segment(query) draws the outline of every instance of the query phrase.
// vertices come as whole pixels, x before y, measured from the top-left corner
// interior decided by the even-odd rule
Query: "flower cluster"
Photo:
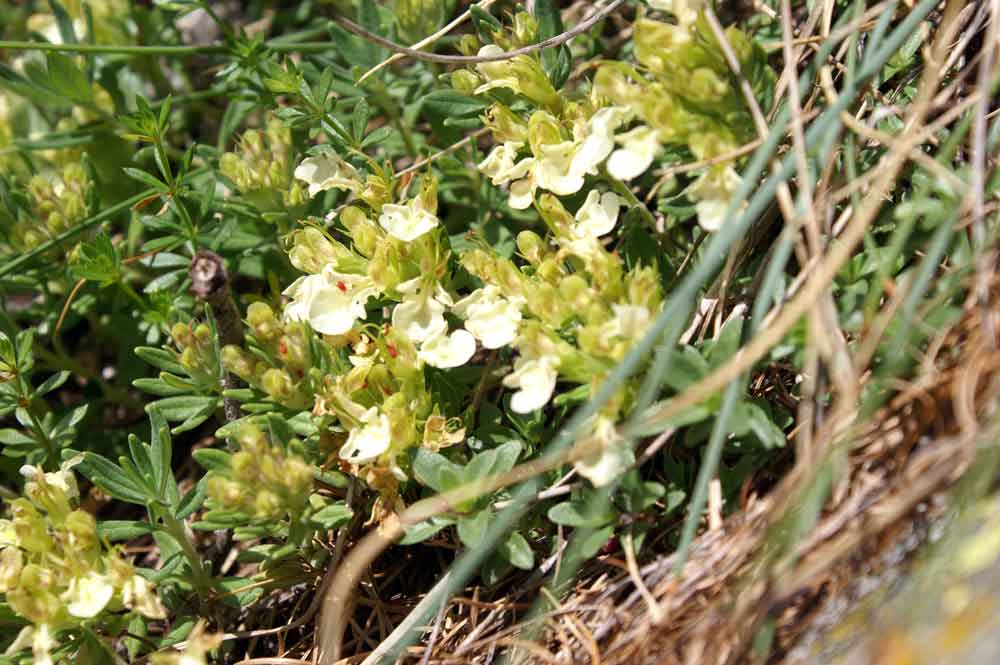
[[[0,589],[12,610],[32,624],[23,630],[8,650],[9,655],[31,646],[36,664],[51,665],[56,632],[99,622],[103,613],[128,609],[149,618],[165,618],[165,613],[149,582],[115,551],[101,544],[94,516],[76,506],[79,495],[75,478],[71,469],[77,460],[71,460],[55,472],[45,472],[39,467],[25,466],[20,470],[26,479],[24,495],[10,503],[11,520],[0,520]]]
[[[269,115],[264,130],[250,129],[241,135],[236,152],[223,153],[219,162],[220,172],[234,184],[241,193],[261,211],[274,213],[303,204],[308,198],[300,184],[294,180],[292,171],[293,155],[291,131],[277,118]]]
[[[88,209],[87,202],[92,183],[83,165],[78,162],[73,162],[65,165],[55,173],[47,176],[39,174],[32,177],[27,184],[27,192],[30,199],[31,217],[24,217],[17,222],[11,235],[12,242],[20,249],[29,250],[75,226],[87,216]]]
[[[254,302],[247,310],[247,322],[257,353],[232,345],[222,348],[222,363],[226,370],[235,374],[244,381],[266,393],[273,400],[291,409],[304,409],[312,406],[312,383],[318,379],[313,371],[314,360],[310,342],[312,335],[304,324],[294,321],[283,321],[277,318],[271,308],[264,302]]]
[[[476,70],[485,82],[472,88],[467,71],[453,80],[456,86],[481,95],[495,88],[507,88],[539,106],[525,118],[501,101],[494,102],[485,119],[498,143],[478,167],[495,185],[509,187],[509,207],[522,210],[531,206],[540,189],[562,197],[580,192],[588,178],[606,175],[625,183],[644,174],[668,146],[684,146],[700,161],[717,158],[733,151],[753,136],[753,126],[744,101],[731,77],[720,47],[695,2],[660,2],[657,6],[676,14],[679,23],[673,24],[640,17],[635,26],[635,52],[640,68],[619,62],[602,64],[597,70],[589,99],[574,103],[553,104],[537,80],[545,76],[537,59],[478,64]],[[696,202],[699,222],[708,232],[720,229],[728,200],[741,180],[730,162],[709,168],[686,192]],[[754,76],[755,87],[763,94],[772,81],[759,47],[735,27],[725,32],[744,69]],[[480,48],[481,55],[500,51],[496,44]]]
[[[236,511],[256,519],[277,520],[289,515],[298,516],[303,512],[312,490],[313,470],[300,455],[287,452],[282,446],[273,444],[257,424],[242,423],[235,435],[238,449],[230,458],[230,466],[227,472],[211,471],[208,476],[207,489],[210,504],[213,508]]]
[[[178,322],[171,327],[171,336],[177,348],[177,358],[179,362],[187,371],[190,376],[200,385],[215,385],[218,380],[218,362],[215,344],[215,336],[210,326],[205,323],[191,323]]]
[[[493,354],[503,362],[502,386],[510,390],[509,410],[525,415],[547,407],[559,383],[579,386],[578,396],[599,385],[645,333],[662,307],[662,277],[655,265],[628,265],[612,248],[623,211],[636,203],[627,184],[647,172],[669,146],[688,149],[697,159],[711,159],[737,147],[753,131],[748,112],[695,0],[656,4],[676,16],[676,24],[641,18],[636,26],[636,66],[617,63],[601,65],[586,96],[574,98],[556,90],[537,55],[524,55],[452,73],[452,84],[463,92],[492,98],[484,119],[497,144],[477,167],[494,185],[508,188],[511,209],[534,208],[548,232],[521,231],[516,240],[519,257],[509,258],[484,245],[455,257],[438,212],[437,182],[428,174],[415,185],[356,149],[343,156],[328,146],[314,149],[293,171],[310,197],[335,188],[348,196],[348,202],[322,220],[310,219],[287,238],[290,261],[303,274],[283,291],[287,299],[280,320],[268,306],[253,304],[247,315],[256,349],[226,348],[223,353],[225,366],[287,408],[312,409],[313,423],[334,446],[342,467],[378,490],[387,506],[398,500],[398,485],[412,476],[409,453],[417,446],[434,450],[463,441],[464,425],[454,413],[443,413],[427,385],[428,369],[453,370]],[[576,461],[577,471],[599,486],[617,478],[634,460],[615,425],[632,410],[639,385],[628,381],[591,421],[586,455]],[[715,231],[739,177],[729,165],[710,169],[689,187],[688,196],[697,200],[700,225]],[[493,44],[480,45],[469,35],[458,47],[487,55],[537,41],[537,24],[528,14],[518,13],[510,31],[497,30]],[[742,34],[732,29],[726,35],[747,67],[759,54]]]

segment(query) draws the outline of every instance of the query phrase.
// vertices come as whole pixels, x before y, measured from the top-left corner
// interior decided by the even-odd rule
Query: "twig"
[[[241,346],[244,341],[243,327],[239,312],[230,293],[229,277],[222,258],[217,254],[208,250],[200,250],[192,261],[189,272],[192,282],[191,289],[198,299],[209,305],[218,327],[220,346],[229,345]],[[237,420],[241,415],[239,402],[232,397],[224,397],[224,410],[226,421],[231,422]],[[230,372],[226,371],[223,376],[222,383],[223,389],[234,389],[241,385],[240,379]]]
[[[410,47],[414,49],[422,49],[432,44],[442,37],[446,35],[461,24],[471,16],[471,9],[467,9],[452,21],[436,32],[419,41]],[[370,69],[357,80],[358,86],[371,76],[388,66],[405,58],[406,54],[397,52]],[[496,0],[483,0],[477,4],[479,8],[485,10]]]
[[[494,55],[472,56],[440,55],[403,46],[369,31],[362,26],[344,17],[335,17],[334,21],[352,33],[376,44],[400,54],[424,61],[447,64],[471,64],[509,60],[520,55],[527,55],[544,49],[561,45],[589,29],[620,6],[625,0],[612,0],[608,5],[596,11],[571,29],[541,42]]]

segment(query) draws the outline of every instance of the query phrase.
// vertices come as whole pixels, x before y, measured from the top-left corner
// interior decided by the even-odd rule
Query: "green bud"
[[[97,550],[99,546],[96,521],[90,513],[77,509],[67,515],[64,525],[71,538],[71,546],[83,552]]]
[[[581,275],[574,273],[563,278],[559,283],[559,293],[564,300],[569,303],[575,308],[579,308],[586,305],[590,289],[588,282]]]
[[[194,340],[192,336],[190,325],[180,322],[173,324],[171,331],[171,336],[176,346],[180,349],[184,349],[194,343]]]
[[[512,141],[524,143],[527,139],[529,129],[522,119],[501,103],[495,103],[488,108],[484,118],[484,123],[491,131],[495,140],[501,143]]]
[[[280,402],[284,402],[292,399],[295,394],[295,387],[288,373],[283,370],[276,368],[271,368],[266,371],[261,379],[261,384],[264,391],[274,400]]]
[[[513,35],[516,46],[521,47],[531,45],[538,41],[538,23],[534,16],[527,12],[521,11],[514,16],[513,27]]]
[[[280,497],[275,493],[268,490],[262,490],[256,494],[253,504],[255,514],[259,517],[270,517],[279,515],[284,512]]]
[[[399,31],[405,43],[412,44],[433,33],[440,28],[445,19],[445,4],[443,0],[395,0],[394,7],[394,13]]]
[[[227,345],[221,349],[221,356],[223,367],[228,371],[236,375],[245,381],[254,376],[252,360],[244,353],[242,349],[234,345]]]
[[[463,69],[459,69],[451,73],[450,78],[452,87],[459,92],[468,95],[473,95],[476,88],[481,84],[481,80],[476,74],[471,71]]]
[[[539,235],[530,230],[520,231],[516,239],[518,250],[523,257],[530,263],[536,265],[542,261],[547,253],[547,248],[546,244]]]
[[[230,465],[234,479],[246,483],[250,483],[254,481],[257,475],[257,469],[254,457],[248,452],[244,451],[240,451],[233,454]]]
[[[464,34],[459,39],[455,46],[460,53],[467,56],[475,55],[481,47],[481,43],[477,37],[473,34]]]

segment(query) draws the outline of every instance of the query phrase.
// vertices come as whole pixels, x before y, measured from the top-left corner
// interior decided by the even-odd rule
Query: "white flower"
[[[635,461],[634,454],[631,448],[623,438],[619,436],[614,423],[610,418],[598,418],[589,442],[596,449],[573,463],[576,471],[589,480],[596,487],[604,486],[617,478],[629,468]]]
[[[419,195],[404,205],[392,204],[384,204],[378,222],[392,236],[400,240],[409,242],[414,240],[437,226],[439,221],[436,216],[424,208]]]
[[[492,183],[499,186],[507,183],[513,178],[523,177],[524,173],[513,176],[509,175],[514,170],[517,153],[523,146],[523,142],[509,141],[499,145],[495,146],[483,161],[478,164],[477,168],[484,174],[491,178]]]
[[[593,115],[587,125],[588,132],[573,157],[572,170],[577,173],[595,175],[598,167],[611,153],[614,148],[614,131],[628,118],[629,110],[623,107],[607,107],[599,110]]]
[[[91,618],[100,613],[111,599],[114,593],[114,589],[107,577],[92,571],[81,577],[71,579],[68,589],[61,595],[61,599],[66,602],[67,611],[70,615],[80,618]]]
[[[340,457],[349,463],[360,464],[373,460],[386,451],[391,443],[391,426],[388,418],[384,413],[380,413],[378,407],[371,407],[361,417],[361,425],[352,429],[346,442],[340,450]]]
[[[294,172],[295,178],[308,183],[308,192],[311,197],[320,192],[334,188],[357,192],[360,188],[360,181],[358,173],[355,168],[338,155],[334,153],[325,153],[318,156],[306,158],[296,168]]]
[[[602,330],[607,337],[622,337],[628,339],[639,339],[644,335],[649,325],[651,316],[649,309],[640,305],[612,304],[613,318],[605,323]]]
[[[158,597],[147,580],[140,575],[136,574],[125,582],[122,589],[122,601],[125,606],[134,610],[145,617],[155,619],[166,619],[166,613]]]
[[[443,369],[458,367],[467,363],[475,353],[476,347],[476,341],[472,334],[464,330],[457,330],[448,335],[447,329],[442,329],[423,342],[418,352],[418,358],[431,366]]]
[[[732,166],[727,166],[723,168],[713,168],[706,172],[686,189],[687,196],[696,201],[696,208],[699,224],[707,231],[711,232],[719,230],[724,223],[730,200],[741,184],[741,178]]]
[[[516,359],[514,365],[514,371],[503,379],[503,385],[517,389],[511,399],[511,408],[514,412],[524,414],[530,413],[545,406],[550,399],[555,388],[558,376],[558,358],[546,356],[538,358],[526,358],[522,356]]]
[[[284,308],[285,319],[296,321],[308,321],[314,330],[323,334],[338,335],[348,332],[357,320],[366,317],[365,304],[368,299],[376,294],[377,290],[370,278],[360,275],[336,272],[330,265],[319,274],[301,277],[291,284],[282,294],[293,300]]]
[[[419,295],[405,296],[403,301],[395,306],[392,313],[392,326],[399,330],[415,344],[419,344],[441,330],[447,330],[447,324],[443,315],[445,307],[434,298]]]
[[[510,344],[516,337],[519,324],[522,318],[520,302],[504,298],[501,294],[499,288],[493,285],[488,285],[463,298],[455,306],[455,312],[465,319],[465,328],[488,349],[496,349]]]
[[[602,194],[596,190],[592,190],[588,195],[584,203],[577,212],[575,216],[576,223],[573,228],[573,234],[578,237],[600,237],[612,231],[616,224],[620,208],[624,205],[623,199],[613,192],[606,192]]]
[[[614,151],[608,160],[607,167],[609,173],[614,177],[624,181],[631,180],[647,170],[660,149],[660,145],[656,130],[648,126],[640,126],[616,137],[616,141],[623,146]]]
[[[584,184],[583,174],[572,168],[573,160],[576,153],[576,143],[572,141],[564,141],[556,144],[543,144],[538,148],[542,154],[537,156],[532,172],[535,181],[538,186],[560,196],[575,194]]]

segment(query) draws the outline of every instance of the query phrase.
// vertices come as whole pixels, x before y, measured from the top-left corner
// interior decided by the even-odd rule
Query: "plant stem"
[[[161,516],[165,530],[181,547],[192,570],[192,581],[195,588],[202,600],[206,600],[212,585],[211,578],[206,571],[200,556],[188,536],[183,523],[168,512],[164,512]]]
[[[5,50],[61,52],[88,54],[129,55],[146,56],[184,56],[222,54],[232,53],[232,49],[225,45],[193,46],[169,46],[78,44],[58,44],[30,41],[12,41],[0,40],[0,51]],[[268,42],[265,47],[275,53],[316,53],[336,50],[337,46],[334,42],[308,42],[302,43]]]

